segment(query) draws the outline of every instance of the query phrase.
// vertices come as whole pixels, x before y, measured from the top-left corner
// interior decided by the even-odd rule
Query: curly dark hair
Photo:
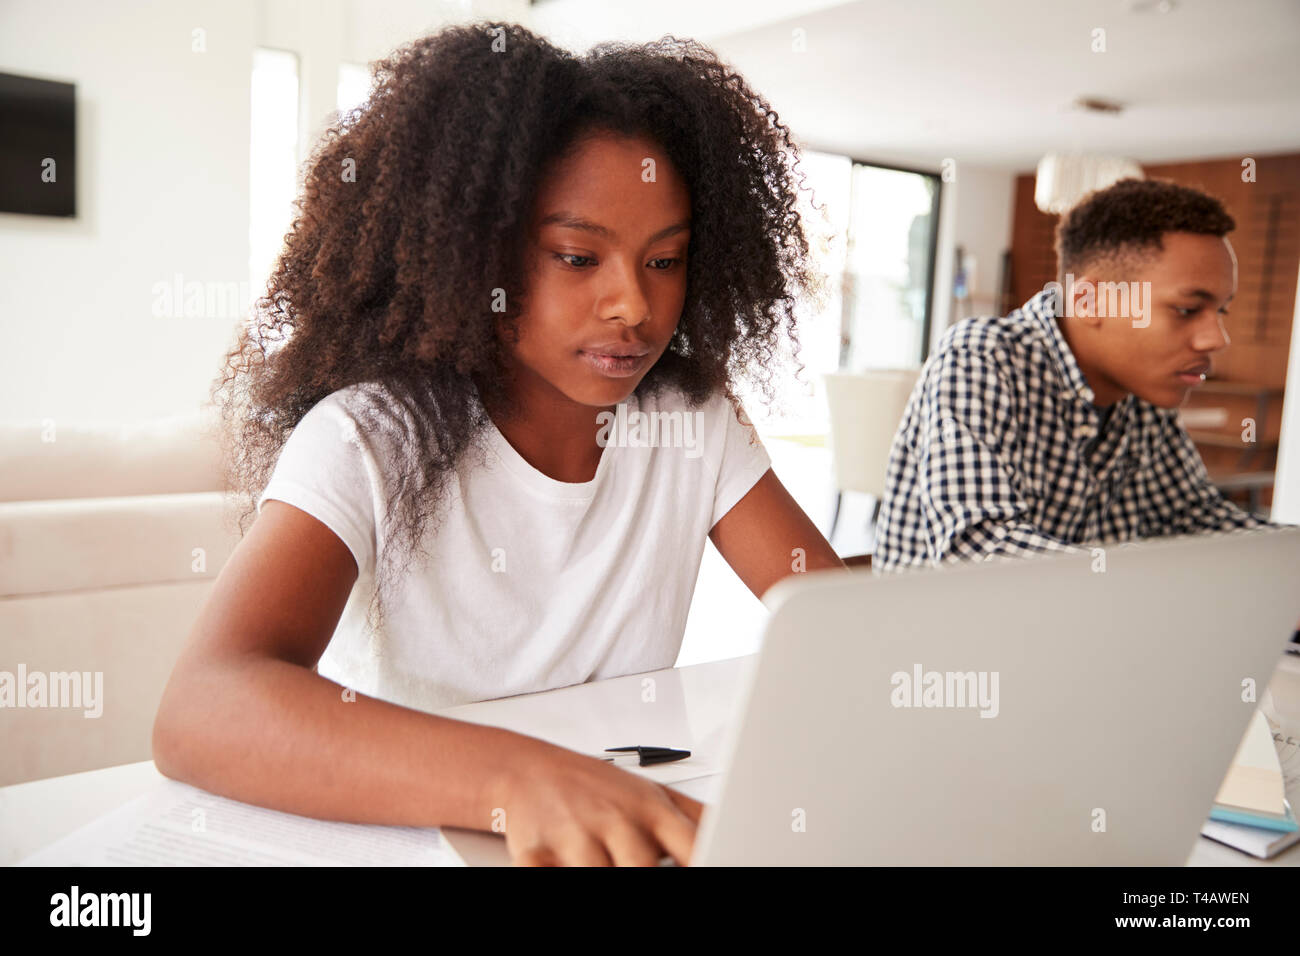
[[[1126,178],[1088,195],[1063,216],[1056,229],[1056,249],[1060,272],[1071,271],[1099,259],[1121,257],[1137,252],[1162,249],[1161,235],[1166,232],[1176,231],[1222,237],[1235,228],[1235,222],[1218,199],[1204,192],[1169,181]]]
[[[693,406],[720,389],[733,401],[740,378],[757,386],[769,407],[774,399],[770,366],[787,343],[798,361],[795,307],[804,297],[821,302],[825,279],[813,264],[797,205],[803,184],[795,141],[765,100],[704,45],[670,36],[644,45],[604,43],[577,57],[516,24],[480,21],[450,27],[406,45],[371,65],[373,87],[368,103],[339,117],[312,151],[291,229],[255,315],[229,352],[210,396],[220,405],[228,485],[238,494],[259,495],[294,425],[324,396],[355,383],[381,382],[387,396],[367,401],[358,417],[363,429],[415,428],[391,473],[401,476],[388,501],[389,534],[382,552],[411,555],[437,511],[448,473],[487,423],[484,406],[513,409],[497,328],[513,336],[524,300],[526,229],[543,168],[591,131],[646,136],[662,146],[689,188],[692,217],[685,304],[670,346],[637,387],[640,395],[675,385]],[[384,619],[378,569],[372,623]],[[492,311],[493,289],[504,289],[508,312]],[[240,533],[256,506],[251,502],[239,517]]]

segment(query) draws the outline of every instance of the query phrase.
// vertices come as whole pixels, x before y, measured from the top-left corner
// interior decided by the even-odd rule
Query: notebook
[[[1296,731],[1271,722],[1261,707],[1255,713],[1217,796],[1209,818],[1202,830],[1203,835],[1260,858],[1269,858],[1300,840],[1300,834],[1293,808],[1300,795],[1300,752]]]
[[[1270,726],[1262,710],[1256,710],[1215,800],[1210,819],[1288,832],[1298,830],[1296,820],[1288,803],[1281,769]]]

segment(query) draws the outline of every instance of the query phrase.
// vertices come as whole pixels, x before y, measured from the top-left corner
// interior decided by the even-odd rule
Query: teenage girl
[[[233,477],[245,495],[259,494],[256,519],[222,570],[170,678],[154,725],[153,756],[163,774],[245,802],[328,820],[501,830],[516,864],[655,864],[665,855],[687,864],[702,805],[634,773],[529,736],[433,715],[430,710],[674,665],[707,536],[755,596],[794,572],[844,566],[782,485],[734,394],[741,375],[772,392],[765,368],[793,336],[795,299],[819,289],[799,217],[790,133],[743,80],[697,43],[669,38],[645,46],[601,45],[579,58],[512,24],[481,23],[445,29],[378,62],[369,103],[339,119],[318,146],[257,327],[242,331],[218,383]],[[608,427],[612,412],[640,427]]]

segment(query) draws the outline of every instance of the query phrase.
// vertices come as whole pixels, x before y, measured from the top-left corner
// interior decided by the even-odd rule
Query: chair
[[[844,491],[869,494],[874,500],[871,522],[874,527],[885,491],[885,479],[891,446],[908,399],[920,373],[920,369],[891,369],[849,374],[837,373],[824,375],[829,410],[833,475],[837,489],[834,514],[828,538],[833,537],[838,520]]]

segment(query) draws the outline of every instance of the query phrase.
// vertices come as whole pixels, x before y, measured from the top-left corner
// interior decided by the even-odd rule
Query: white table
[[[444,716],[507,728],[586,753],[598,753],[608,747],[638,744],[670,746],[692,750],[692,757],[670,764],[630,769],[708,802],[720,771],[724,736],[738,692],[755,657],[748,656],[589,683],[536,694],[470,704],[439,711]],[[10,865],[132,799],[164,779],[150,760],[14,785],[0,789],[0,864]],[[1300,852],[1295,845],[1270,861],[1262,861],[1199,836],[1187,864],[1194,866],[1300,866]],[[470,865],[509,865],[503,836],[445,827],[444,836]]]

